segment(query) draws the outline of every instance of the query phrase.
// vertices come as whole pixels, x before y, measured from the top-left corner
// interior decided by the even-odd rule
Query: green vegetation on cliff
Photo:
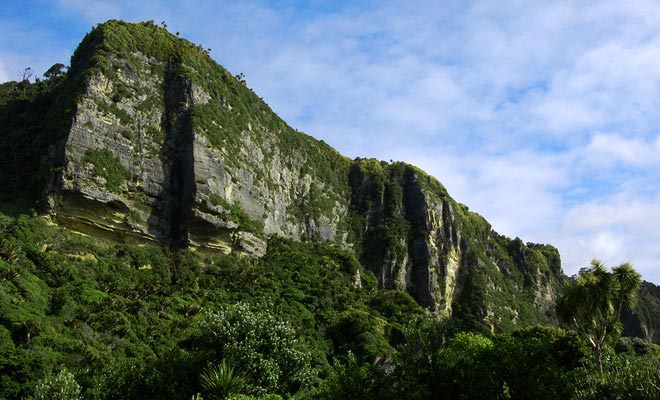
[[[54,162],[44,162],[45,157],[54,143],[61,139],[71,123],[74,101],[69,90],[65,87],[65,77],[58,75],[46,80],[34,82],[27,81],[0,83],[0,172],[0,199],[8,200],[21,196],[28,196],[34,199],[41,193],[51,173],[51,168],[55,167]]]
[[[124,167],[113,153],[106,149],[88,149],[82,158],[82,162],[93,164],[94,174],[105,179],[105,187],[112,192],[119,192],[121,184],[130,179],[131,175],[130,171]]]

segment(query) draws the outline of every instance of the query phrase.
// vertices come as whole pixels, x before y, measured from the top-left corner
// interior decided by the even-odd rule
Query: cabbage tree
[[[602,353],[606,345],[616,340],[622,332],[621,313],[624,309],[633,307],[636,302],[638,290],[642,282],[640,274],[635,271],[629,263],[625,263],[613,268],[609,273],[601,261],[594,259],[589,267],[581,269],[577,277],[569,282],[562,297],[557,302],[557,314],[568,326],[576,331],[586,340],[593,350],[595,362],[602,373]]]

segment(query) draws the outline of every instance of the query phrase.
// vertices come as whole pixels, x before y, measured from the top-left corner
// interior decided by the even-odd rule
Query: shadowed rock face
[[[287,126],[255,93],[213,61],[196,46],[150,24],[129,24],[112,20],[89,33],[73,57],[69,82],[83,83],[76,94],[74,120],[61,141],[53,144],[50,160],[58,166],[46,190],[50,212],[57,223],[94,235],[121,240],[127,236],[136,240],[180,248],[191,246],[212,251],[241,251],[258,257],[265,253],[267,236],[276,235],[293,239],[331,242],[355,252],[365,269],[376,276],[380,288],[407,291],[420,304],[439,314],[471,316],[494,330],[507,329],[521,319],[528,323],[552,321],[551,308],[561,276],[559,254],[550,246],[527,244],[498,235],[483,218],[453,200],[438,181],[411,165],[399,162],[388,163],[370,159],[349,160],[327,145]]]
[[[185,248],[188,244],[188,236],[192,222],[193,212],[192,208],[196,189],[195,185],[193,143],[194,137],[191,121],[191,114],[194,103],[192,82],[177,75],[175,71],[178,66],[178,61],[169,65],[164,89],[165,109],[163,124],[166,134],[165,142],[162,148],[163,165],[170,168],[165,168],[166,184],[163,192],[159,197],[165,217],[169,224],[164,236],[168,239],[170,246],[174,248]]]
[[[631,310],[627,310],[623,313],[622,320],[624,325],[623,336],[637,337],[641,338],[648,342],[655,343],[660,343],[660,287],[649,282],[643,282],[638,295],[638,300],[636,306]]]

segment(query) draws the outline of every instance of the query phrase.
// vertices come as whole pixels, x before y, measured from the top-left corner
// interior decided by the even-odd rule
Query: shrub
[[[235,373],[234,367],[228,364],[225,359],[218,365],[210,365],[200,377],[201,384],[208,394],[208,398],[212,400],[223,400],[235,394],[239,393],[245,384],[243,377]]]
[[[119,192],[121,184],[126,180],[130,179],[132,175],[128,169],[122,165],[118,157],[109,150],[104,148],[96,148],[87,150],[82,158],[82,162],[87,163],[91,163],[93,166],[93,173],[104,178],[106,181],[106,188],[113,192]]]
[[[268,309],[254,310],[244,303],[222,307],[218,312],[207,311],[203,313],[193,338],[195,349],[210,355],[209,362],[216,362],[223,359],[239,367],[238,371],[246,377],[246,392],[255,395],[263,395],[270,393],[286,395],[294,393],[311,382],[312,374],[309,364],[310,354],[302,348],[292,327],[278,318]]]
[[[604,359],[602,374],[593,369],[582,369],[575,374],[572,387],[573,399],[580,400],[613,399],[660,399],[660,362],[652,357],[622,354],[618,355],[607,353]]]
[[[74,375],[65,369],[63,369],[58,375],[46,377],[37,383],[35,387],[34,396],[34,400],[76,400],[81,398],[81,386],[77,383]]]

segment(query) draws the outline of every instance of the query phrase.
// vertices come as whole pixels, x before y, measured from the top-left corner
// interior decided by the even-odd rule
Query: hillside
[[[241,80],[213,61],[206,50],[149,22],[134,24],[110,20],[89,32],[73,55],[68,71],[57,70],[41,82],[11,82],[0,85],[0,330],[4,395],[20,397],[29,393],[35,382],[61,364],[74,372],[89,398],[123,398],[127,389],[133,398],[188,398],[199,389],[198,378],[207,364],[237,353],[235,364],[256,358],[220,334],[243,315],[249,315],[246,331],[269,332],[257,348],[273,348],[273,357],[246,373],[254,395],[291,395],[333,373],[332,357],[354,357],[370,365],[395,360],[416,333],[432,335],[435,351],[459,330],[500,336],[503,355],[510,332],[539,324],[557,325],[553,307],[564,280],[559,253],[552,245],[527,243],[498,234],[484,218],[452,199],[439,181],[407,163],[345,158],[330,146],[288,126]],[[634,334],[655,339],[654,286],[645,286],[641,304],[628,328]],[[564,332],[534,328],[519,334],[533,342],[537,336],[564,348],[574,362],[582,357],[574,337]],[[422,362],[413,350],[411,362]]]

